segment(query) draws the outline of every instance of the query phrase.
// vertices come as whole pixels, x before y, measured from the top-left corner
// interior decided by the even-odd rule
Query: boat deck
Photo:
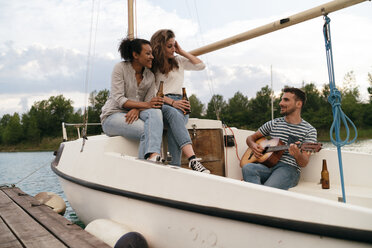
[[[296,192],[323,198],[335,201],[343,202],[341,185],[337,184],[332,184],[330,189],[322,189],[321,184],[312,182],[301,182],[295,187],[289,189],[289,191]],[[362,207],[372,208],[372,188],[368,187],[354,186],[349,185],[345,187],[346,197],[346,202],[355,205],[364,206]]]
[[[25,247],[29,248],[33,247],[37,248],[50,247],[56,248],[63,247],[72,247],[81,248],[96,247],[109,248],[109,246],[84,230],[77,225],[72,223],[62,216],[53,211],[50,207],[41,204],[34,198],[26,194],[17,187],[7,188],[9,187],[0,187],[0,248],[8,248]]]

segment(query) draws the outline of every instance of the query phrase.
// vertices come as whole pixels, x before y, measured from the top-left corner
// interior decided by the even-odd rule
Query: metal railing
[[[100,123],[86,123],[88,124],[80,123],[68,123],[62,122],[62,127],[63,141],[67,141],[68,139],[67,134],[66,127],[71,126],[75,127],[77,130],[78,138],[81,138],[80,128],[86,125],[89,126],[98,126],[102,124]]]

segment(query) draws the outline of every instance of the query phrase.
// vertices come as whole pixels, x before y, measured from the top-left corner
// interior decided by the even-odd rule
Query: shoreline
[[[62,140],[59,144],[58,142],[58,146],[52,146],[44,147],[46,146],[32,147],[26,147],[23,145],[22,144],[19,148],[17,145],[9,146],[0,145],[0,153],[2,153],[9,152],[7,153],[16,152],[54,152],[58,150],[59,146],[60,143],[62,143]],[[358,138],[356,141],[356,142],[361,141],[363,141],[371,139],[372,138]],[[325,142],[330,143],[332,142],[328,139],[329,140],[323,140],[319,139],[318,142],[322,143]]]
[[[0,152],[41,152],[48,151],[53,152],[57,150],[58,150],[59,146],[63,141],[61,137],[57,137],[59,138],[43,138],[41,142],[39,143],[28,143],[30,142],[12,145],[0,145]]]
[[[8,145],[0,144],[0,152],[41,152],[48,151],[53,152],[57,150],[63,141],[62,137],[46,137],[41,140],[41,142],[33,143],[29,142],[12,145]],[[362,141],[372,139],[372,129],[358,129],[358,137],[356,141]],[[331,142],[329,132],[329,130],[318,130],[318,142],[322,143],[323,142]],[[341,139],[345,138],[344,130],[342,130]],[[350,137],[353,138],[354,132],[350,132]]]

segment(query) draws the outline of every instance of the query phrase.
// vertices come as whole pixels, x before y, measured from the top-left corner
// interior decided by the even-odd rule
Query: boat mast
[[[196,56],[211,52],[237,43],[251,39],[256,37],[288,27],[314,18],[352,6],[368,0],[335,0],[330,2],[299,13],[283,19],[262,26],[242,33],[208,45],[202,47],[194,50],[190,51],[190,53]]]
[[[273,81],[272,66],[272,64],[270,68],[271,70],[271,117],[273,121],[274,117],[274,108],[273,104],[274,98]]]
[[[128,5],[128,38],[131,40],[135,39],[134,38],[134,25],[133,8],[133,0],[129,0],[127,1]]]

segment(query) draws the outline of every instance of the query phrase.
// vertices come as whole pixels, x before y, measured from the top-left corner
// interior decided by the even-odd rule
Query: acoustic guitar
[[[259,158],[256,157],[253,152],[249,147],[242,157],[240,164],[241,167],[248,163],[260,163],[265,165],[270,168],[277,164],[281,157],[284,152],[289,149],[290,145],[286,145],[281,141],[277,138],[267,139],[264,136],[256,141],[256,143],[261,145],[264,149],[263,153],[262,151],[263,156]],[[322,147],[322,143],[302,143],[297,145],[302,151],[310,152],[314,153],[320,151]]]

